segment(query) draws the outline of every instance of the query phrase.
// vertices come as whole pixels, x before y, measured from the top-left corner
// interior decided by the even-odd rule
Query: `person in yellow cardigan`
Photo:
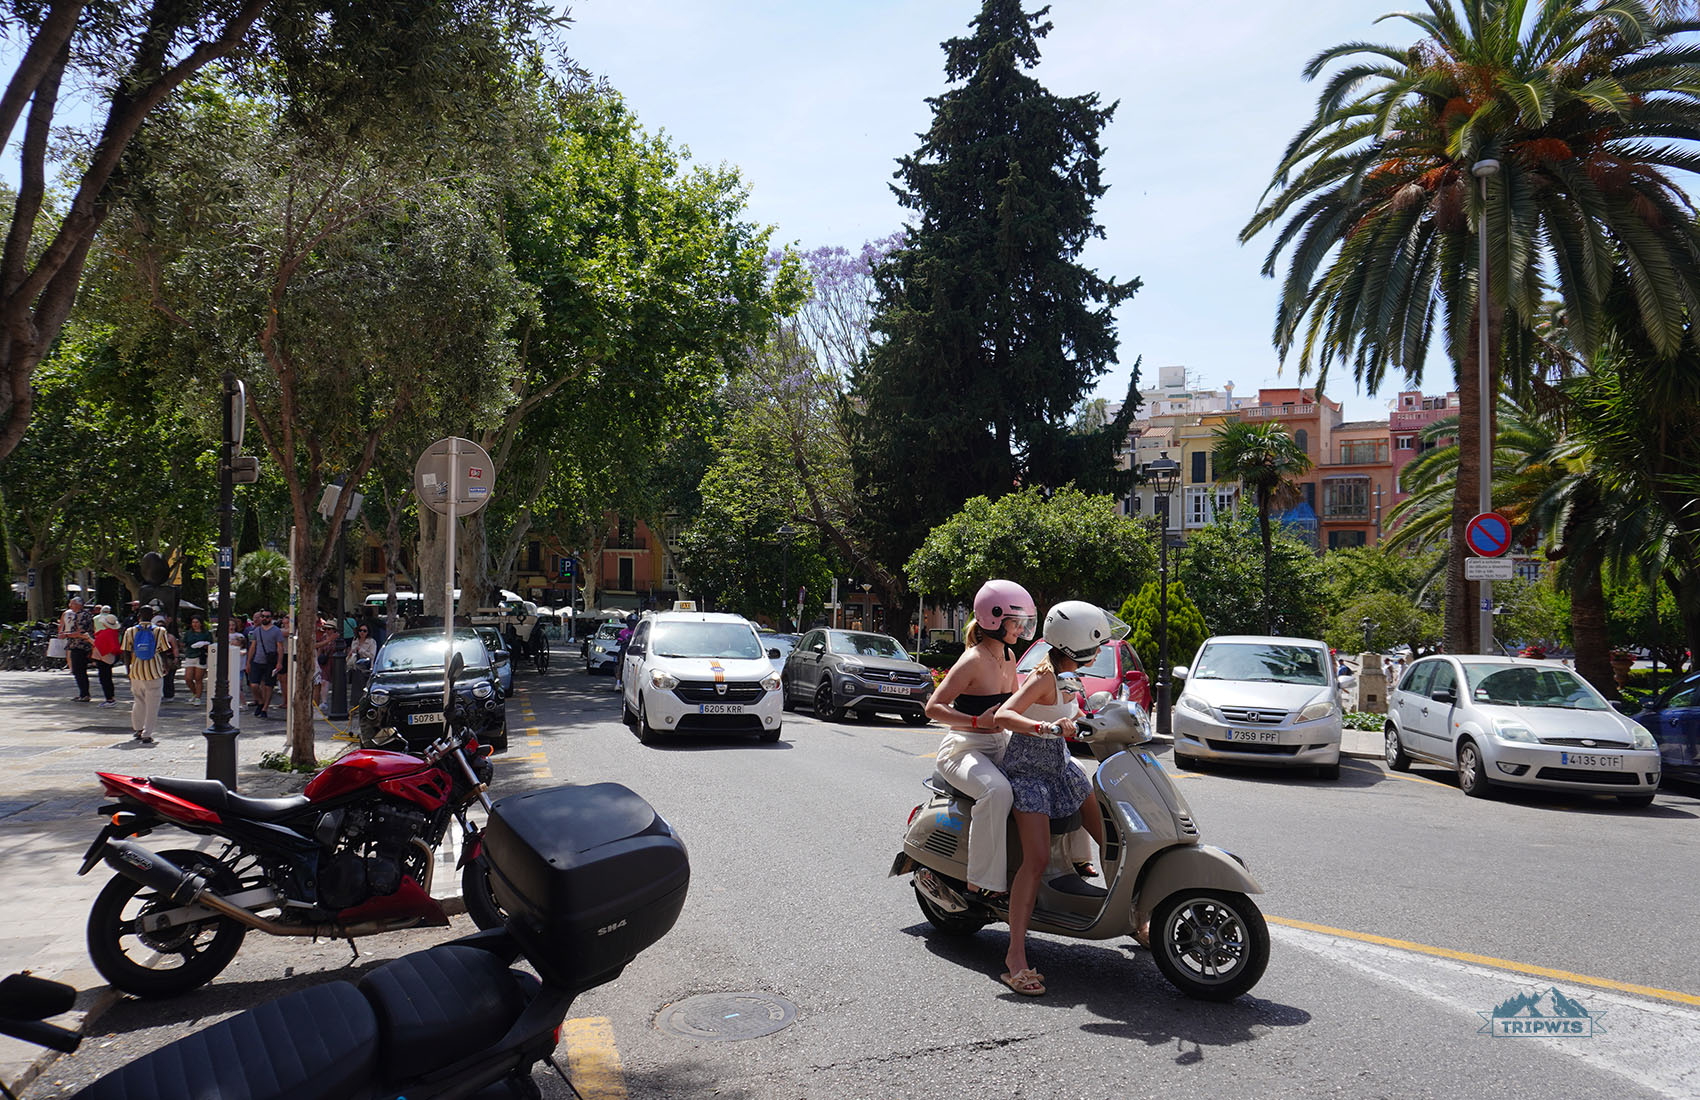
[[[154,745],[166,666],[171,644],[164,616],[158,616],[149,622],[144,619],[124,632],[121,649],[127,655],[129,679],[133,700],[131,720],[135,740],[146,746]]]

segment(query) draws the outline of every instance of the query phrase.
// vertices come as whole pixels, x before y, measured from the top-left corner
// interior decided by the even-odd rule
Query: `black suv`
[[[400,748],[392,738],[399,736],[408,751],[418,751],[443,735],[444,635],[442,629],[401,631],[389,637],[377,653],[358,711],[363,746]],[[455,649],[465,660],[465,670],[456,683],[456,695],[479,742],[503,753],[508,747],[504,694],[498,676],[498,664],[507,660],[507,654],[492,655],[474,630],[457,628],[454,637]]]

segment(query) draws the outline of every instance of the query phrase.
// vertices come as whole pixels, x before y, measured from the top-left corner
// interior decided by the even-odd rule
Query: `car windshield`
[[[390,639],[380,651],[374,664],[373,672],[424,670],[442,670],[444,663],[445,644],[441,636],[417,636]],[[483,642],[476,637],[462,635],[455,638],[455,650],[463,657],[467,671],[481,670],[488,667],[489,657]]]
[[[766,657],[754,630],[747,624],[724,622],[657,622],[653,629],[651,648],[655,655],[662,657],[686,658],[754,659]]]
[[[1326,651],[1308,646],[1272,643],[1237,642],[1220,642],[1206,644],[1189,676],[1192,680],[1217,679],[1258,682],[1273,682],[1320,686],[1327,684]]]
[[[608,621],[598,627],[594,635],[595,638],[616,639],[623,626],[619,621]]]
[[[795,647],[798,638],[792,635],[770,634],[760,635],[760,642],[766,648],[779,650],[782,656],[788,655]]]
[[[1608,709],[1608,703],[1589,685],[1570,671],[1547,668],[1466,664],[1465,672],[1473,701],[1488,705],[1574,709],[1596,711]]]
[[[1100,647],[1091,664],[1076,671],[1082,676],[1107,679],[1116,677],[1116,660],[1114,645],[1105,645]],[[1021,673],[1030,673],[1050,650],[1049,643],[1039,639],[1026,653],[1018,664],[1017,671]]]
[[[504,649],[500,633],[493,629],[480,628],[476,632],[479,637],[493,653]]]
[[[891,637],[870,633],[850,631],[830,631],[829,644],[832,653],[853,656],[864,656],[908,660],[908,655],[903,646]]]

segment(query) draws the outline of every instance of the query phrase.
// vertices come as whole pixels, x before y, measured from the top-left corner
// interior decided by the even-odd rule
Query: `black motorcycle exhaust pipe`
[[[118,873],[157,892],[173,902],[184,905],[192,904],[201,898],[207,887],[207,880],[203,877],[183,870],[158,854],[133,842],[109,838],[102,854],[103,860]]]

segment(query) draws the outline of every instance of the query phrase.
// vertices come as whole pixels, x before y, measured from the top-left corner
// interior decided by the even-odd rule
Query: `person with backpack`
[[[157,743],[154,737],[157,727],[169,641],[163,616],[158,616],[150,623],[144,620],[124,632],[121,649],[129,656],[128,671],[133,700],[131,719],[134,740],[145,746],[151,746]]]

